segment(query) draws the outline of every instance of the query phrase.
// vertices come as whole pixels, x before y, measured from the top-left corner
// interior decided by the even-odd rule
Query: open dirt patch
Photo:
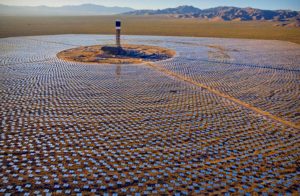
[[[228,53],[229,50],[226,49],[221,46],[217,45],[206,45],[206,47],[208,47],[214,50],[212,51],[208,51],[208,57],[209,59],[224,60],[230,60],[231,58],[229,54]]]
[[[146,62],[152,62],[169,59],[175,55],[175,51],[168,49],[154,46],[136,45],[122,45],[122,47],[118,47],[111,45],[104,46],[98,45],[92,46],[86,46],[65,50],[57,54],[57,57],[64,60],[71,61],[89,63],[114,64],[136,64]]]

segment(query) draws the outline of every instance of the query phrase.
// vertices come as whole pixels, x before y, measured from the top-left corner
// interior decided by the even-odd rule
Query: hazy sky
[[[175,7],[181,5],[192,5],[201,8],[209,8],[219,6],[224,6],[251,7],[265,9],[285,9],[300,10],[300,0],[0,0],[0,4],[15,5],[23,5],[32,6],[43,5],[52,6],[73,5],[77,5],[81,4],[90,3],[107,6],[122,6],[131,7],[137,9],[156,9],[170,7]]]

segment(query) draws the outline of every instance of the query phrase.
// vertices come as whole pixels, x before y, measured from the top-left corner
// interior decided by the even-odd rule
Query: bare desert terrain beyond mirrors
[[[300,194],[300,12],[288,10],[264,10],[251,8],[225,7],[202,9],[191,6],[182,6],[157,10],[137,10],[127,7],[106,7],[90,4],[77,6],[47,7],[22,7],[2,5],[0,0],[0,196],[19,195],[167,195],[287,195],[296,196]],[[101,13],[99,9],[106,13],[110,10],[120,10],[121,15],[102,16],[88,14]]]

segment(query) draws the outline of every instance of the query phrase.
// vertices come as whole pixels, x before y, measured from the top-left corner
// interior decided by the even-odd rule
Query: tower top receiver
[[[116,29],[121,29],[121,21],[120,20],[116,20]]]

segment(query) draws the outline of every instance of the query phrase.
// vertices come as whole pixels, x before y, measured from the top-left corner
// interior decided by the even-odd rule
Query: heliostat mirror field
[[[299,86],[300,72],[300,46],[291,42],[229,39],[139,36],[124,36],[124,43],[150,45],[168,48],[177,52],[174,58],[149,64],[140,64],[106,65],[69,62],[58,59],[55,55],[63,50],[82,46],[110,44],[114,36],[88,35],[59,35],[6,38],[0,40],[0,106],[1,118],[0,131],[0,193],[42,194],[111,193],[138,195],[180,194],[191,195],[210,193],[225,194],[267,193],[271,195],[278,193],[289,194],[299,194],[300,117]]]

